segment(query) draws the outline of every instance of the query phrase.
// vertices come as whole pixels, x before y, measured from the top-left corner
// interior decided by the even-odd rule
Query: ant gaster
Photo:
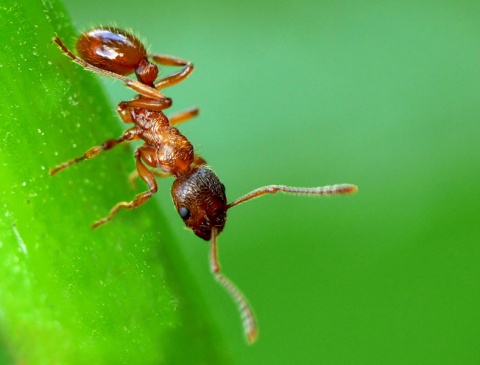
[[[78,56],[68,49],[57,36],[53,39],[67,56],[84,68],[98,74],[119,79],[138,94],[133,100],[121,102],[116,109],[123,122],[135,125],[126,130],[120,138],[107,140],[102,145],[91,148],[84,155],[61,164],[50,171],[52,175],[78,162],[93,158],[101,152],[109,150],[121,143],[137,140],[143,140],[144,144],[135,150],[136,173],[148,185],[148,191],[138,194],[131,202],[121,202],[115,205],[106,217],[95,222],[91,228],[95,228],[111,220],[119,210],[136,208],[148,201],[157,190],[156,176],[175,176],[171,192],[175,207],[186,225],[199,237],[211,242],[210,263],[212,272],[217,280],[225,287],[236,302],[240,312],[247,341],[252,344],[258,336],[258,329],[253,312],[245,297],[230,280],[220,273],[220,267],[217,252],[217,236],[223,231],[227,217],[227,210],[239,204],[262,195],[280,192],[301,195],[326,195],[354,193],[358,188],[354,185],[346,184],[309,188],[290,187],[281,185],[271,185],[259,188],[228,204],[224,186],[214,172],[206,165],[206,161],[195,153],[193,147],[186,137],[181,134],[175,126],[197,115],[198,109],[194,108],[167,118],[162,111],[172,105],[171,99],[165,96],[160,90],[178,83],[188,77],[195,67],[189,62],[172,56],[148,54],[143,44],[131,34],[120,29],[99,27],[86,32],[79,37],[76,44]],[[156,64],[183,67],[179,72],[157,80],[158,68]],[[125,77],[135,72],[137,80]]]

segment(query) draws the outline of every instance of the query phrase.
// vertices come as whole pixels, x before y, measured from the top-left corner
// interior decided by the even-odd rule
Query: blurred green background
[[[66,6],[79,32],[100,24],[132,29],[149,43],[151,52],[166,53],[192,60],[197,70],[186,82],[165,91],[175,101],[173,111],[199,105],[202,116],[180,127],[225,183],[230,201],[261,185],[276,183],[305,186],[355,182],[360,190],[356,196],[319,199],[279,196],[263,198],[231,210],[226,231],[220,236],[220,251],[224,272],[245,292],[256,311],[260,325],[259,343],[247,348],[242,337],[237,312],[229,297],[216,285],[208,270],[206,244],[184,229],[169,200],[170,181],[161,182],[158,198],[177,236],[237,364],[480,364],[480,191],[474,186],[480,174],[480,3],[473,1],[338,2],[334,1],[159,1],[66,1]],[[113,106],[131,96],[131,92],[115,81],[104,80]]]

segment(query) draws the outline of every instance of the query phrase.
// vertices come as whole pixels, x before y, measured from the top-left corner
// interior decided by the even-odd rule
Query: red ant
[[[259,188],[228,204],[224,186],[214,172],[206,165],[206,161],[195,153],[192,145],[174,126],[197,115],[197,108],[176,114],[168,119],[162,111],[171,106],[172,102],[170,98],[164,96],[159,90],[178,83],[188,77],[194,68],[190,62],[174,57],[162,55],[149,55],[140,41],[128,32],[114,28],[100,28],[93,29],[79,36],[76,46],[79,57],[69,50],[57,36],[53,39],[67,56],[89,71],[121,80],[130,88],[140,94],[132,100],[121,102],[116,109],[124,123],[134,123],[133,127],[126,130],[120,138],[107,140],[102,145],[91,148],[84,155],[61,164],[50,171],[52,175],[78,162],[96,157],[100,152],[109,150],[121,143],[142,139],[145,143],[134,152],[137,174],[148,186],[148,191],[138,194],[131,202],[121,202],[115,205],[106,217],[95,222],[91,228],[95,228],[108,222],[122,209],[133,209],[147,202],[157,190],[156,176],[175,176],[171,193],[175,207],[186,225],[199,237],[211,243],[210,260],[211,270],[215,277],[228,291],[237,303],[243,323],[245,336],[250,344],[257,339],[258,329],[253,312],[245,297],[230,280],[220,273],[220,267],[217,252],[217,237],[224,229],[229,209],[251,199],[267,194],[281,192],[300,195],[326,195],[355,193],[358,188],[354,185],[346,184],[309,188],[288,187],[281,185],[271,185]],[[178,72],[157,81],[158,67],[148,59],[162,65],[184,67]],[[135,72],[137,80],[124,77]]]

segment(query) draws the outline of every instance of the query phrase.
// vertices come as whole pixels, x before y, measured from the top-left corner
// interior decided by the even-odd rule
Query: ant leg
[[[136,127],[126,130],[120,138],[116,139],[110,139],[104,142],[102,145],[93,147],[87,151],[84,155],[65,162],[61,164],[50,170],[50,175],[53,175],[62,170],[74,164],[85,160],[94,158],[101,152],[109,150],[113,148],[119,144],[125,141],[132,141],[138,139]]]
[[[194,154],[194,160],[192,165],[197,167],[200,166],[206,165],[207,163],[205,159],[197,154]]]
[[[117,110],[122,110],[129,108],[139,108],[148,110],[153,111],[161,111],[168,108],[172,105],[172,99],[167,97],[161,99],[138,98],[128,101],[123,101],[118,105]]]
[[[102,69],[88,63],[82,59],[78,57],[69,49],[63,43],[58,36],[54,36],[53,41],[59,46],[66,56],[70,57],[73,61],[81,66],[87,70],[105,76],[115,78],[119,80],[124,82],[126,86],[130,88],[136,92],[146,97],[154,99],[166,99],[165,95],[156,89],[150,86],[144,84],[136,80],[131,79],[110,71]]]
[[[139,194],[132,201],[128,202],[121,202],[117,204],[112,208],[107,216],[95,222],[91,227],[93,229],[98,227],[104,224],[113,219],[120,209],[133,209],[138,207],[142,205],[148,201],[158,189],[156,181],[154,176],[150,170],[146,167],[142,161],[141,156],[142,152],[142,148],[140,148],[135,151],[136,166],[139,175],[142,179],[148,186],[149,190]]]
[[[171,125],[177,125],[197,116],[198,116],[200,110],[196,107],[177,113],[173,115],[169,118],[170,124]]]
[[[155,177],[164,178],[171,176],[173,175],[158,168],[153,168],[149,170]],[[135,189],[136,187],[136,183],[135,181],[139,176],[138,170],[134,170],[129,176],[128,180],[132,188]],[[192,166],[196,167],[204,165],[206,165],[206,160],[204,159],[200,156],[196,154],[194,154],[194,159],[192,163]]]
[[[282,185],[271,185],[263,187],[256,189],[249,193],[239,198],[233,202],[227,205],[227,209],[229,209],[248,200],[256,198],[266,194],[273,194],[279,192],[290,194],[303,195],[326,195],[347,194],[354,193],[358,190],[357,186],[349,184],[337,184],[339,185],[326,186],[322,187],[308,188],[290,187]]]
[[[253,311],[247,300],[240,290],[225,276],[220,273],[220,267],[218,259],[217,246],[217,231],[214,227],[212,231],[210,261],[211,271],[217,280],[229,293],[235,301],[241,316],[245,336],[249,345],[255,342],[258,336],[258,328]]]
[[[171,174],[161,170],[157,169],[150,169],[150,171],[155,177],[164,178],[171,176],[173,176]],[[128,179],[131,186],[134,190],[136,187],[136,183],[135,181],[139,176],[138,170],[134,170],[130,174]]]
[[[132,116],[131,109],[137,108],[152,111],[161,111],[171,106],[172,100],[169,98],[159,99],[155,99],[139,98],[128,101],[123,101],[118,104],[117,108],[117,112],[121,119],[126,123],[135,123],[135,118],[136,117]],[[164,116],[165,121],[168,125],[168,122],[166,116]]]
[[[194,65],[190,62],[176,57],[165,55],[148,55],[157,63],[166,66],[176,66],[183,67],[183,69],[156,82],[155,86],[157,90],[171,86],[176,84],[182,81],[188,77],[192,73],[194,69]]]

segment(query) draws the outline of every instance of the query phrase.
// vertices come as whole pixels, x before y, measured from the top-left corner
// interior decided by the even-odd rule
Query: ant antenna
[[[217,229],[213,227],[212,231],[211,244],[210,259],[211,271],[219,283],[223,285],[226,290],[231,294],[237,305],[242,321],[245,338],[249,344],[253,344],[256,340],[258,336],[258,326],[252,308],[243,294],[227,277],[220,273],[220,267],[218,259],[217,244]]]
[[[238,288],[226,277],[220,273],[220,268],[217,249],[217,229],[212,227],[210,260],[211,270],[217,281],[221,283],[231,295],[235,301],[241,316],[245,336],[248,343],[253,344],[256,340],[258,336],[258,328],[254,313],[246,298]],[[337,184],[337,185],[309,188],[292,187],[281,185],[269,185],[254,190],[239,198],[226,206],[227,210],[246,201],[259,197],[266,194],[274,194],[278,192],[282,192],[287,194],[302,195],[311,195],[315,196],[326,195],[349,194],[354,193],[358,190],[357,186],[350,184]]]
[[[232,202],[227,205],[227,209],[229,209],[244,202],[261,196],[267,194],[274,194],[278,192],[282,192],[287,194],[302,195],[327,195],[348,194],[355,193],[358,189],[357,185],[347,184],[337,184],[337,185],[309,188],[292,187],[281,185],[269,185],[256,189]]]

